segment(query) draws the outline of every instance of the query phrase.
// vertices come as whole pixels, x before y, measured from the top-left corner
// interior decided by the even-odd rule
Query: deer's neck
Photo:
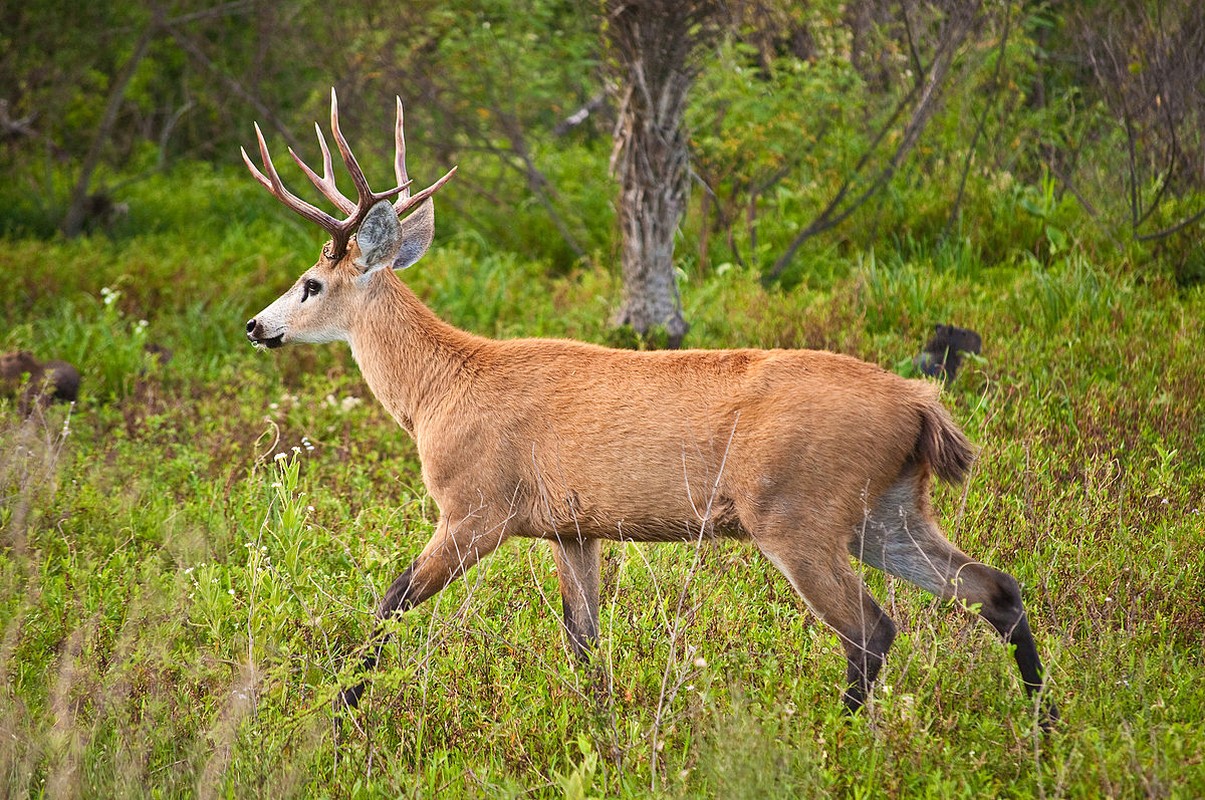
[[[442,321],[429,309],[391,271],[383,271],[376,279],[376,290],[352,326],[349,337],[352,353],[366,381],[376,397],[396,420],[414,436],[418,436],[427,420],[444,404],[463,394],[458,388],[463,379],[465,363],[473,351],[477,338]]]

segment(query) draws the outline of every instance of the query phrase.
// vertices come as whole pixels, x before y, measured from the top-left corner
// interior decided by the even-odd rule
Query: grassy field
[[[317,252],[317,236],[265,202],[200,180],[160,230],[118,240],[4,241],[1,346],[74,361],[85,377],[80,402],[23,422],[10,398],[0,405],[0,785],[13,797],[740,797],[875,796],[1203,797],[1205,786],[1205,287],[1181,287],[1157,263],[1108,247],[1026,245],[986,255],[966,241],[825,254],[826,270],[789,289],[762,290],[755,275],[729,267],[683,285],[691,346],[823,347],[905,371],[936,321],[975,327],[986,343],[945,397],[981,453],[966,487],[940,489],[936,501],[951,538],[972,555],[1019,577],[1064,725],[1044,738],[1007,653],[982,621],[872,571],[865,578],[902,629],[867,714],[848,720],[838,710],[844,663],[837,637],[811,617],[784,578],[748,546],[730,543],[691,547],[614,544],[605,547],[601,658],[593,672],[571,667],[551,556],[542,544],[516,540],[400,624],[371,690],[335,745],[329,708],[347,659],[368,637],[375,600],[420,550],[435,520],[411,442],[372,399],[344,345],[254,353],[242,337],[243,321],[287,287]],[[441,232],[433,251],[405,277],[443,318],[488,336],[547,335],[602,341],[618,287],[612,270],[586,269],[564,275]],[[174,351],[165,365],[144,353],[149,341]]]

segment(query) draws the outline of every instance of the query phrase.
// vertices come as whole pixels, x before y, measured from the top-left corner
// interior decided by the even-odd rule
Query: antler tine
[[[357,204],[342,194],[338,189],[333,176],[333,167],[331,155],[320,126],[315,122],[315,128],[323,159],[323,174],[321,180],[317,175],[290,147],[289,153],[308,178],[322,193],[329,200],[345,214],[351,214],[357,211]]]
[[[317,224],[337,237],[343,232],[338,220],[314,206],[294,195],[285,188],[272,162],[266,142],[258,123],[254,124],[262,162],[267,175],[260,172],[251,161],[244,148],[241,148],[244,160],[256,179],[288,207],[292,209],[305,218]]]
[[[400,96],[395,96],[397,110],[395,132],[395,175],[399,185],[406,185],[410,183],[406,167],[406,149],[404,135],[404,119],[403,106]],[[395,207],[402,205],[410,196],[409,188],[403,190],[399,199],[395,204]]]
[[[244,147],[240,147],[240,151],[245,164],[256,180],[259,183],[271,192],[273,189],[272,185],[268,178],[255,166]]]
[[[321,177],[301,159],[293,149],[289,148],[290,155],[315,187],[342,212],[349,215],[346,220],[339,220],[289,192],[285,187],[274,166],[262,131],[256,122],[255,129],[263,170],[255,165],[245,148],[240,148],[243,159],[254,178],[279,200],[304,218],[317,224],[331,234],[333,247],[328,255],[333,258],[341,258],[353,233],[373,206],[380,200],[397,197],[392,206],[400,216],[427,199],[448,181],[456,171],[455,167],[432,185],[412,196],[405,161],[404,120],[401,100],[397,97],[397,119],[395,127],[395,174],[399,184],[384,192],[374,193],[340,129],[336,91],[331,89],[331,129],[342,158],[356,188],[357,200],[353,201],[340,192],[335,181],[331,153],[320,126],[315,126],[323,161],[323,173]]]
[[[400,97],[396,97],[397,115],[395,130],[395,175],[400,185],[407,187],[413,182],[409,180],[405,162],[406,150],[404,135],[404,119],[403,104]],[[429,187],[412,196],[408,188],[404,189],[401,195],[394,204],[395,211],[400,216],[427,199],[448,181],[457,170],[454,166],[448,173]]]
[[[457,166],[453,166],[445,175],[429,186],[415,194],[395,203],[395,211],[400,216],[427,199],[446,183],[450,180],[457,170]]]
[[[353,228],[359,224],[372,206],[381,199],[386,199],[406,190],[409,181],[400,182],[400,185],[383,192],[372,191],[362,170],[342,133],[339,122],[336,90],[332,86],[331,99],[331,122],[332,134],[357,191],[358,202],[355,216],[349,222],[349,227]]]
[[[349,172],[358,195],[360,201],[359,205],[363,207],[365,198],[371,196],[372,192],[360,166],[341,131],[338,113],[337,96],[335,90],[332,86],[331,95],[331,129],[345,165]]]

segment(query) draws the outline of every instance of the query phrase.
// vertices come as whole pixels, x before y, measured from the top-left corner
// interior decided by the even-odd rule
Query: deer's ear
[[[364,219],[356,235],[356,239],[360,252],[355,261],[365,275],[392,264],[403,244],[402,227],[391,203],[387,200],[381,200],[373,206]]]
[[[423,256],[433,241],[434,231],[434,206],[431,199],[427,199],[401,223],[401,245],[394,259],[393,266],[394,270],[402,270],[414,264]]]

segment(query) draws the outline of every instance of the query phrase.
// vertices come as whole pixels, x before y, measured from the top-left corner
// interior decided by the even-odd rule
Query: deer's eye
[[[303,295],[301,301],[303,302],[310,297],[318,294],[322,291],[323,287],[322,283],[314,279],[307,279],[303,285]]]

